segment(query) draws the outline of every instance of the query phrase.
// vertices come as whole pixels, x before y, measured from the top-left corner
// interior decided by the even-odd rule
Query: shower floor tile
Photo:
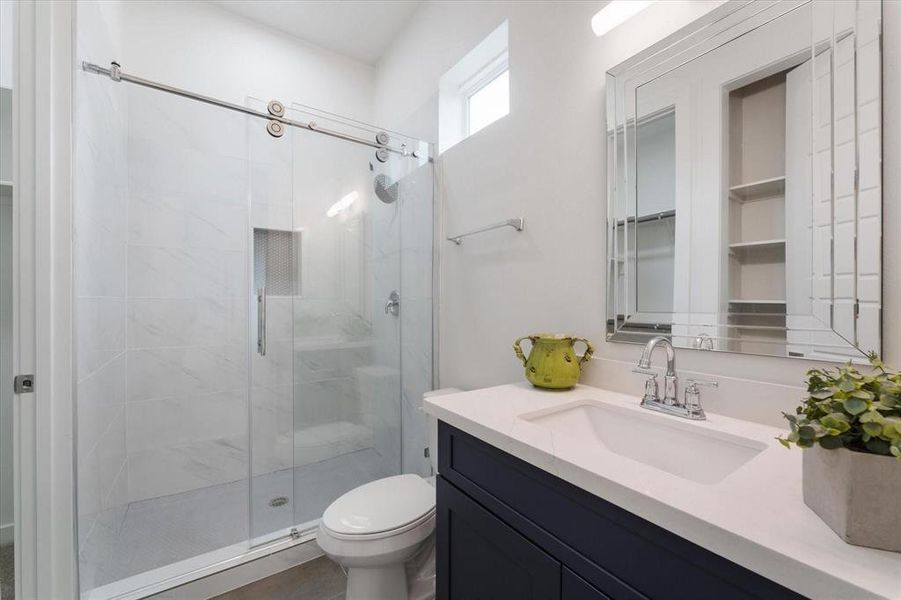
[[[248,498],[246,481],[239,481],[167,496],[130,503],[118,527],[95,527],[80,553],[80,578],[85,591],[247,540]],[[343,493],[366,482],[397,473],[385,465],[385,459],[372,449],[365,449],[293,469],[289,469],[254,478],[253,491],[255,537],[318,519],[330,502]],[[269,501],[280,496],[288,497],[288,502],[280,506],[271,506]]]

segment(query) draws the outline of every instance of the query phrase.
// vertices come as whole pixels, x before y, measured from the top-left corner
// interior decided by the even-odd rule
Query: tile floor
[[[213,600],[343,600],[345,596],[346,578],[342,568],[324,556],[211,599]]]
[[[0,545],[0,597],[4,600],[15,600],[14,577],[14,548],[13,544]]]

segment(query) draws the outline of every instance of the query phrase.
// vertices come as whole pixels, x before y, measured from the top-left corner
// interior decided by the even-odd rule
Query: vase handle
[[[592,345],[587,339],[581,338],[574,338],[573,343],[581,341],[585,344],[586,348],[584,353],[579,360],[579,364],[582,365],[589,360],[590,360],[594,352],[594,349]]]
[[[527,359],[524,354],[520,345],[521,341],[526,340],[530,340],[530,343],[534,344],[534,341],[531,336],[524,336],[514,341],[513,346],[514,351],[516,355],[522,362],[524,367],[526,365]]]

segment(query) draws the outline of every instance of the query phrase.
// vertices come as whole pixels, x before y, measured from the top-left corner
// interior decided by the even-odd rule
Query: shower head
[[[393,182],[386,174],[377,174],[373,181],[373,185],[376,196],[383,202],[387,204],[393,203],[397,200],[398,190],[398,182]]]

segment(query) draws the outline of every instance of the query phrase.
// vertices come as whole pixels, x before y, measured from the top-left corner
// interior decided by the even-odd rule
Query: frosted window
[[[495,78],[480,88],[468,98],[468,112],[469,134],[473,134],[495,121],[509,114],[509,70],[505,70]]]

